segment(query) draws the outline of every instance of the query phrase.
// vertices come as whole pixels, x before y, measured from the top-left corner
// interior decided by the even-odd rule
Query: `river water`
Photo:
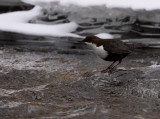
[[[159,53],[160,40],[159,42],[160,34],[159,10],[149,11],[142,10],[136,11],[129,9],[123,9],[119,8],[109,9],[103,6],[99,7],[93,7],[82,9],[78,8],[74,8],[66,10],[52,10],[46,13],[45,9],[40,18],[31,20],[32,23],[51,24],[66,23],[70,21],[74,21],[80,25],[74,33],[85,36],[89,34],[108,33],[112,34],[116,38],[131,43],[137,43],[135,42],[145,43],[149,47],[142,49],[135,49],[132,54],[125,58],[119,68],[110,74],[103,74],[99,72],[108,66],[110,62],[106,62],[98,58],[89,47],[82,43],[76,42],[82,39],[67,37],[58,37],[40,36],[42,37],[25,35],[16,33],[6,32],[0,32],[0,104],[0,118],[5,119],[11,118],[12,119],[76,119],[159,119],[160,117],[160,64],[160,51]]]

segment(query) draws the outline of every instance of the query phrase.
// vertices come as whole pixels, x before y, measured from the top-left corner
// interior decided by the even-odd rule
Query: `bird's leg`
[[[115,63],[117,62],[115,61],[109,65],[106,69],[101,71],[103,73],[105,73],[109,71],[113,68]]]
[[[122,61],[118,61],[118,63],[112,67],[109,71],[113,71],[115,68],[116,70],[116,68],[121,62]]]

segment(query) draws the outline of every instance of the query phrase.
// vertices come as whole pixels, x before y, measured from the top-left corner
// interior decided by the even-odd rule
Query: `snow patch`
[[[105,33],[99,33],[101,34],[97,34],[96,36],[103,39],[113,39],[115,37],[113,35]]]
[[[66,23],[62,24],[51,25],[37,24],[29,23],[30,20],[36,17],[38,17],[41,11],[41,8],[39,7],[35,7],[34,9],[27,11],[16,12],[1,14],[0,17],[1,20],[0,25],[0,30],[5,31],[14,32],[31,35],[44,36],[54,36],[61,37],[65,36],[74,37],[81,37],[75,34],[71,33],[72,32],[76,30],[78,26],[75,22]]]

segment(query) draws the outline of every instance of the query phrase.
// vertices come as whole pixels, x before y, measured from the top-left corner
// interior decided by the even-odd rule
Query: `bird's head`
[[[84,40],[80,41],[88,44],[88,43],[92,44],[90,43],[97,45],[98,46],[100,42],[101,39],[99,37],[92,35],[88,35],[90,36],[87,36]]]

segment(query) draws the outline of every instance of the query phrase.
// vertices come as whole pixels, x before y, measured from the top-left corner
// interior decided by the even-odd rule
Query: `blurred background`
[[[30,9],[34,6],[23,4],[25,3],[21,2],[21,0],[0,0],[0,13],[4,13],[13,11],[24,10]]]

